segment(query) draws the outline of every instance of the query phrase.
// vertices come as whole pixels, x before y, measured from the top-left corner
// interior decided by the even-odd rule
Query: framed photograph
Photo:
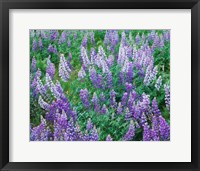
[[[200,0],[176,0],[172,1],[166,0],[139,0],[115,1],[109,0],[87,1],[24,0],[2,0],[0,10],[1,14],[0,27],[1,34],[0,45],[0,84],[1,88],[0,103],[0,157],[0,169],[5,170],[98,170],[152,170],[157,169],[164,170],[200,170],[199,136],[200,132],[199,121],[199,77],[200,21]]]

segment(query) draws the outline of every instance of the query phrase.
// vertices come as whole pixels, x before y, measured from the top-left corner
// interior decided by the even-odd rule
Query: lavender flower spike
[[[32,45],[32,50],[33,52],[37,51],[37,43],[36,39],[34,39]]]
[[[120,114],[118,115],[122,114],[123,110],[123,109],[120,101],[117,108],[117,114]]]
[[[79,79],[83,79],[86,75],[85,71],[82,66],[80,70],[78,73],[78,77]]]
[[[47,60],[47,64],[46,73],[48,73],[52,80],[53,78],[54,80],[55,69],[55,65],[51,62],[50,57],[50,55]]]
[[[93,107],[94,105],[94,110],[95,112],[99,112],[100,110],[100,106],[98,100],[98,98],[96,92],[94,92],[92,99]]]
[[[93,125],[90,117],[87,122],[86,129],[89,131],[93,129]]]
[[[89,64],[90,66],[90,61],[88,57],[86,49],[82,46],[81,49],[81,54],[80,55],[83,62],[83,64],[86,68]]]
[[[85,49],[86,48],[88,40],[88,34],[86,33],[82,41],[82,45]]]
[[[128,98],[128,93],[126,91],[123,95],[122,100],[121,98],[121,103],[123,107],[126,106]]]
[[[51,79],[51,78],[47,72],[46,75],[46,83],[47,87],[48,87],[55,98],[60,99],[62,94],[59,93],[58,89],[54,84]]]
[[[126,107],[125,110],[125,120],[127,121],[131,119],[132,118],[132,114],[130,112],[128,107]]]
[[[59,75],[62,79],[64,82],[68,82],[67,81],[70,77],[71,70],[70,67],[69,67],[67,62],[63,54],[60,55],[59,71]]]
[[[170,127],[163,117],[161,116],[159,116],[160,130],[160,136],[163,141],[168,141],[170,138]]]
[[[135,127],[132,120],[130,122],[129,128],[127,132],[124,136],[123,139],[124,141],[128,141],[132,140],[135,135]]]
[[[66,43],[66,38],[67,36],[65,31],[64,30],[61,34],[60,38],[58,42],[60,44],[64,43],[65,41]]]
[[[98,84],[97,77],[98,76],[94,67],[93,67],[89,69],[90,79],[91,80],[94,87],[97,88]]]
[[[80,97],[84,106],[86,107],[84,108],[89,108],[90,105],[89,100],[89,93],[87,89],[81,89],[80,92]]]
[[[36,91],[40,92],[41,95],[45,95],[46,94],[46,90],[42,82],[38,76],[36,79]]]
[[[166,107],[170,112],[170,86],[168,85],[164,85],[165,93],[165,101]]]
[[[100,94],[100,100],[102,103],[105,102],[106,98],[103,92]]]
[[[147,122],[143,125],[143,141],[151,141],[151,131]]]
[[[152,117],[152,123],[151,136],[153,141],[159,141],[160,140],[159,135],[159,123],[158,116],[154,115]]]
[[[109,71],[107,75],[107,88],[110,88],[108,89],[112,88],[113,85],[112,80],[112,73]]]
[[[161,113],[158,107],[158,104],[155,97],[152,101],[152,110],[153,114],[158,116],[162,114]]]
[[[34,72],[37,70],[37,65],[36,67],[37,62],[34,56],[32,59],[31,67],[31,71]]]
[[[52,41],[56,40],[59,35],[58,31],[56,30],[51,30],[50,33],[50,38]]]
[[[101,110],[101,114],[107,114],[108,112],[108,110],[105,104],[104,104]]]
[[[110,93],[110,103],[111,107],[116,108],[117,106],[116,97],[116,93],[113,89]]]
[[[112,136],[111,138],[110,134],[106,137],[106,141],[113,141]]]
[[[125,84],[126,90],[129,94],[132,90],[133,88],[133,85],[130,83],[126,82]]]
[[[159,91],[162,84],[162,77],[160,75],[156,82],[155,87],[158,91]]]
[[[52,140],[51,137],[52,134],[50,130],[47,126],[46,124],[46,120],[41,116],[41,124],[36,127],[32,128],[30,134],[30,140],[33,141],[48,141]]]
[[[43,50],[43,45],[41,37],[38,42],[38,44],[41,50],[42,48]]]
[[[39,96],[38,103],[41,107],[42,109],[47,110],[49,109],[50,105],[43,100],[41,96]]]
[[[90,141],[98,141],[99,139],[98,131],[97,130],[95,126],[94,126],[91,132],[90,139]]]

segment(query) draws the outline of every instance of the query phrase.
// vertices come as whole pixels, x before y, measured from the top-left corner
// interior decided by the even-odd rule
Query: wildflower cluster
[[[30,33],[30,106],[30,140],[34,141],[170,141],[170,51],[170,31],[166,30],[31,30]]]

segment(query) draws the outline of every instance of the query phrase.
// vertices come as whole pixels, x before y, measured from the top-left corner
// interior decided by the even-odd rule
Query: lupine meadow
[[[30,30],[30,141],[170,141],[170,30]]]

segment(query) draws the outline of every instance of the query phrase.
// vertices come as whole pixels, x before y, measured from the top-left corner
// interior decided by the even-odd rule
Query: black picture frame
[[[0,0],[0,73],[0,169],[5,170],[72,170],[143,170],[153,170],[157,169],[162,170],[200,170],[200,115],[199,117],[200,106],[199,102],[200,94],[199,88],[200,84],[200,7],[200,0],[94,0],[96,1],[88,0],[16,0]],[[36,162],[38,163],[30,162],[31,163],[23,162],[18,163],[16,162],[9,162],[9,9],[191,9],[191,41],[192,45],[191,50],[191,58],[192,64],[191,69],[191,104],[192,108],[191,112],[192,116],[191,139],[191,162],[187,163],[181,162],[160,162],[146,163],[148,162],[140,163],[131,162],[123,163],[104,163],[100,162],[86,163],[74,163],[70,162],[62,163],[50,163]]]

